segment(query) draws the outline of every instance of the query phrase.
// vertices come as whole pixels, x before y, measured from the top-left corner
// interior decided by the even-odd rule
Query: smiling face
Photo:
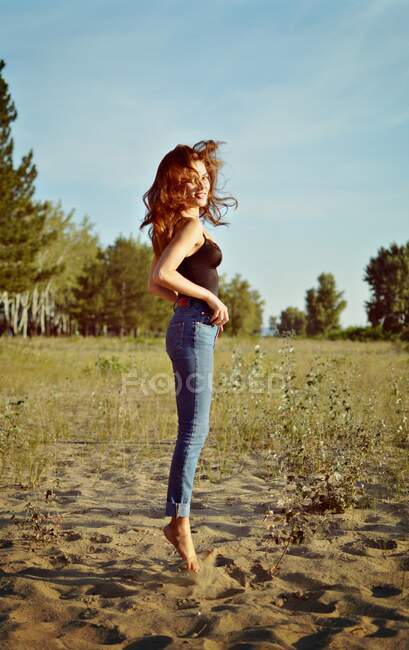
[[[190,182],[186,182],[186,192],[189,203],[189,207],[196,207],[194,206],[202,207],[206,206],[208,201],[208,196],[210,188],[210,177],[203,161],[199,160],[192,161],[192,165],[199,174],[198,179],[196,183]]]

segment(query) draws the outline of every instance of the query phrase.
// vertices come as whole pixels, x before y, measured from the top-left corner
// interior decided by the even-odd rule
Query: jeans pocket
[[[212,329],[216,326],[211,323],[211,317],[209,314],[203,313],[195,318],[195,322],[197,326],[202,326],[206,328]]]
[[[179,351],[183,349],[183,341],[184,329],[185,321],[178,321],[176,322],[171,322],[168,326],[166,333],[166,351],[171,354]]]
[[[210,323],[210,316],[204,315],[194,321],[195,334],[197,342],[202,344],[206,346],[211,346],[214,350],[218,326]]]
[[[197,327],[213,331],[215,325],[211,324],[210,322],[196,321],[196,327]]]

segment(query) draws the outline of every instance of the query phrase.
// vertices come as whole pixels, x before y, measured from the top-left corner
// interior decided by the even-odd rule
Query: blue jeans
[[[170,469],[165,514],[172,516],[189,516],[193,482],[199,456],[209,431],[209,419],[212,395],[213,371],[213,357],[218,326],[210,323],[211,311],[206,302],[191,297],[180,307],[176,302],[174,308],[175,312],[168,325],[166,333],[166,351],[172,363],[175,382],[176,403],[178,419],[178,433]]]

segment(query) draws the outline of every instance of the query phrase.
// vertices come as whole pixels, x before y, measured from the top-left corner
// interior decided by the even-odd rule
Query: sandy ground
[[[407,590],[409,565],[408,522],[408,503],[377,500],[375,509],[359,509],[333,518],[332,540],[316,538],[306,545],[293,547],[283,562],[279,574],[272,577],[268,570],[279,556],[279,550],[262,539],[267,531],[263,519],[268,496],[255,459],[244,471],[215,485],[196,478],[191,514],[192,533],[202,566],[198,576],[184,572],[183,563],[161,532],[168,519],[163,514],[170,450],[163,462],[150,465],[136,463],[133,471],[125,471],[119,462],[97,473],[95,450],[88,445],[60,444],[58,448],[57,482],[29,490],[1,479],[0,559],[0,646],[2,650],[117,648],[203,648],[207,650],[265,648],[394,648],[409,648],[409,599]],[[39,511],[63,514],[59,537],[47,543],[29,542],[33,524],[22,525],[26,502],[34,503]],[[48,487],[54,491],[45,501]]]

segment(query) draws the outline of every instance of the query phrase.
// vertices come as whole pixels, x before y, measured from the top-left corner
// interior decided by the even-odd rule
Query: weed
[[[131,367],[129,363],[125,363],[121,362],[118,356],[114,355],[110,357],[99,356],[95,364],[95,365],[102,374],[111,373],[119,373],[128,372]]]
[[[21,540],[31,545],[32,542],[43,544],[61,538],[61,524],[63,516],[59,514],[51,514],[47,512],[41,512],[38,507],[29,502],[24,507],[25,514],[22,521],[16,521],[15,523],[21,532]]]

